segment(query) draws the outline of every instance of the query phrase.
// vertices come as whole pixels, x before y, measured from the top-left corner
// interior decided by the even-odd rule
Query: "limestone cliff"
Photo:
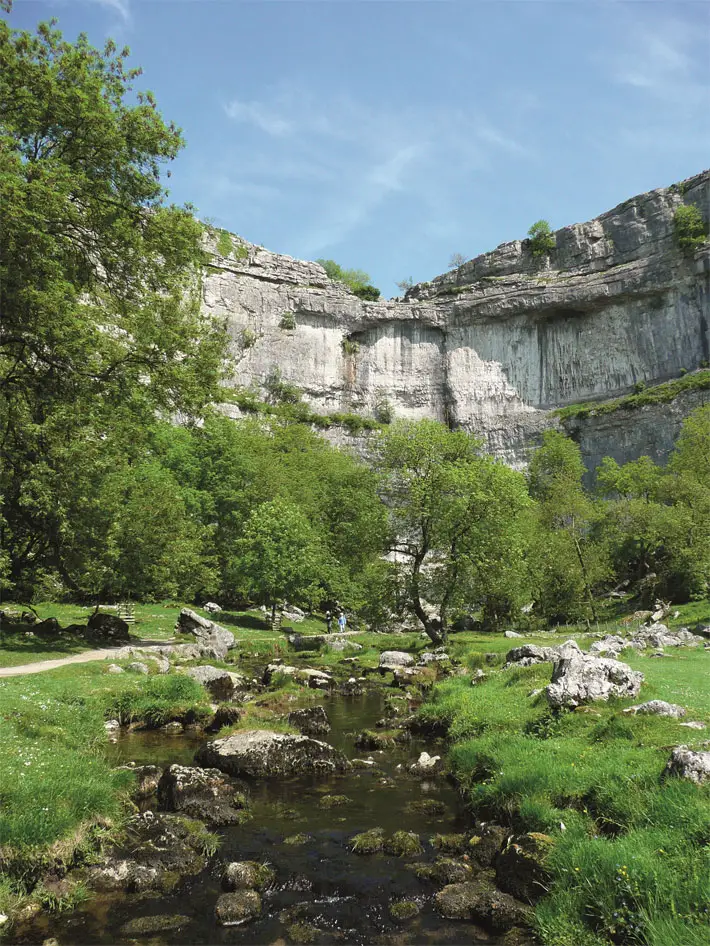
[[[204,280],[204,305],[211,314],[226,318],[232,342],[235,385],[258,387],[275,368],[301,389],[314,410],[371,413],[386,399],[398,417],[430,417],[483,434],[493,452],[517,466],[540,430],[556,422],[550,411],[571,403],[612,397],[630,391],[637,382],[658,383],[710,362],[710,243],[688,255],[678,248],[673,227],[674,212],[683,202],[698,206],[706,223],[710,220],[710,170],[682,183],[635,197],[591,222],[569,226],[555,232],[556,248],[549,257],[534,257],[529,240],[509,242],[426,284],[413,287],[403,300],[364,303],[342,286],[330,281],[319,264],[298,261],[237,240],[226,257],[224,241],[212,241],[213,262]],[[601,428],[590,422],[574,427],[590,460],[610,451]],[[644,438],[622,435],[617,428],[612,435],[627,443],[629,456],[644,452]]]

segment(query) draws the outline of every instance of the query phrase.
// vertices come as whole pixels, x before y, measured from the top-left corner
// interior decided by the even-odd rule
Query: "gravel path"
[[[38,673],[58,668],[70,664],[82,663],[105,659],[114,655],[118,647],[93,649],[66,657],[50,660],[45,660],[18,666],[4,668],[0,668],[0,677],[6,677]],[[173,640],[151,640],[132,641],[121,646],[131,646],[145,648],[152,646],[158,646],[172,643]]]

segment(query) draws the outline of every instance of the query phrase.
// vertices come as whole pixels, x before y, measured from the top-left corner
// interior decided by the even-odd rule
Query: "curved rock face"
[[[318,264],[294,260],[242,241],[227,258],[220,255],[212,239],[213,264],[203,282],[203,308],[229,323],[236,385],[260,385],[277,366],[285,379],[299,386],[314,410],[372,413],[385,398],[400,418],[430,418],[455,423],[484,436],[492,452],[517,465],[540,430],[556,422],[546,414],[552,408],[629,392],[637,382],[655,383],[675,377],[710,360],[710,243],[688,255],[677,247],[672,221],[681,203],[697,205],[707,223],[710,218],[710,170],[682,183],[635,197],[594,220],[556,231],[556,248],[549,257],[534,257],[528,240],[509,242],[426,284],[413,287],[403,301],[365,302],[329,279]],[[607,451],[604,433],[587,421],[581,430],[583,451],[594,461]],[[638,436],[629,436],[628,448],[635,456],[647,446]],[[667,441],[655,439],[654,449],[667,450]]]
[[[229,774],[263,778],[280,778],[307,773],[332,774],[346,770],[350,766],[343,754],[328,744],[302,735],[294,735],[262,730],[244,730],[225,738],[208,742],[198,750],[195,760],[199,765],[213,767]]]

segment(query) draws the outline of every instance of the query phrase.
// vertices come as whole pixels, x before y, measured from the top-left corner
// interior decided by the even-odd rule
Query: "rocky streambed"
[[[493,866],[507,838],[501,829],[473,824],[455,790],[426,756],[411,770],[423,751],[435,756],[442,747],[405,731],[396,738],[380,724],[388,701],[384,688],[374,685],[358,693],[331,693],[317,706],[293,715],[303,730],[314,726],[319,747],[314,756],[311,739],[287,734],[290,774],[270,772],[264,766],[264,742],[246,764],[220,759],[220,745],[230,741],[199,732],[137,731],[120,733],[111,748],[117,765],[134,765],[140,773],[136,801],[139,811],[132,817],[122,842],[98,863],[82,866],[76,873],[93,891],[90,899],[68,914],[38,916],[15,933],[17,942],[41,943],[50,938],[61,944],[118,943],[446,943],[517,944],[532,942],[524,930],[530,907],[496,888]],[[251,736],[237,732],[238,751]]]

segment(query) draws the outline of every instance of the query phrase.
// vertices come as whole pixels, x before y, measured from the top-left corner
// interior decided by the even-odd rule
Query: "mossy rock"
[[[467,834],[436,834],[430,839],[433,847],[436,849],[446,853],[457,854],[461,854],[466,853],[469,842]]]
[[[137,917],[129,921],[122,926],[120,931],[122,935],[131,936],[153,935],[157,933],[176,931],[190,923],[190,917],[177,914],[170,915],[164,914],[149,916]]]
[[[225,926],[242,924],[258,916],[261,912],[262,903],[260,895],[254,890],[241,890],[220,895],[215,908],[215,916],[218,923]]]
[[[532,910],[509,895],[498,890],[483,877],[474,881],[447,885],[435,895],[434,902],[439,913],[448,919],[473,920],[495,933],[501,933],[516,927],[521,928],[528,927],[532,921],[533,915]]]
[[[445,815],[448,809],[446,804],[439,800],[431,798],[426,798],[409,803],[405,808],[406,812],[414,814],[423,814],[430,817],[439,817]]]
[[[352,803],[352,799],[345,795],[326,795],[321,797],[319,803],[319,807],[326,809],[345,806]]]
[[[275,870],[268,864],[252,861],[241,861],[228,864],[222,876],[222,886],[225,891],[231,891],[245,889],[263,889],[274,882],[276,875]]]
[[[416,833],[401,830],[394,833],[385,843],[385,850],[390,854],[401,857],[406,856],[415,856],[424,852],[419,837]]]
[[[315,942],[320,931],[317,927],[305,922],[296,922],[287,927],[286,932],[289,940],[295,944],[311,944]]]
[[[446,857],[438,857],[433,864],[427,863],[415,865],[415,874],[421,880],[427,880],[442,885],[462,883],[471,879],[473,872],[472,866],[467,861]]]
[[[396,744],[395,737],[396,734],[390,731],[377,732],[373,730],[364,730],[355,738],[355,746],[360,749],[365,750],[385,750],[393,748]]]
[[[548,835],[537,832],[531,832],[524,835],[511,838],[506,846],[497,856],[495,862],[497,883],[500,889],[528,903],[534,904],[546,893],[552,876],[546,865],[550,854],[554,846],[554,839]]]
[[[385,842],[384,835],[384,830],[381,828],[372,828],[365,832],[355,835],[350,842],[351,850],[357,854],[371,854],[383,851]]]
[[[298,834],[291,835],[284,838],[283,843],[292,846],[300,846],[306,844],[310,839],[310,835],[303,833],[296,833]]]
[[[402,923],[406,922],[419,914],[420,910],[416,902],[411,900],[402,900],[394,902],[389,905],[389,914],[392,919],[397,922]]]

